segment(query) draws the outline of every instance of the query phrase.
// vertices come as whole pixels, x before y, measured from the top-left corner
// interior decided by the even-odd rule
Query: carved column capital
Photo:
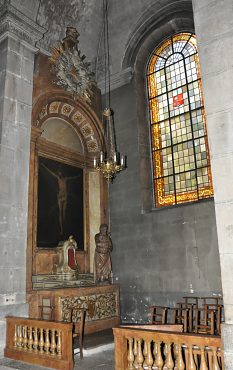
[[[35,46],[36,42],[42,38],[44,33],[45,33],[46,29],[41,26],[18,10],[13,6],[7,2],[0,7],[0,41],[7,37],[12,37],[12,38],[21,40],[27,46],[34,51],[36,51]]]

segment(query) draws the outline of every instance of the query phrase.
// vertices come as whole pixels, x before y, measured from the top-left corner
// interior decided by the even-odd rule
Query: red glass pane
[[[184,102],[183,93],[181,93],[173,97],[173,107],[178,107],[184,104]]]

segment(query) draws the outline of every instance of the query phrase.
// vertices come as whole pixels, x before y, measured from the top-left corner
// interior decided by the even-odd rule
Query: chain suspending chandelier
[[[108,17],[108,0],[103,0],[103,12],[104,22],[103,26],[104,44],[105,81],[105,94],[106,102],[105,100],[106,107],[103,112],[104,138],[104,145],[100,154],[99,158],[94,158],[94,168],[101,172],[108,182],[113,182],[114,178],[115,178],[117,173],[127,168],[126,156],[121,155],[117,148],[115,128],[114,121],[114,113],[110,106],[110,63],[109,40]],[[108,94],[107,91],[107,81],[108,83]]]

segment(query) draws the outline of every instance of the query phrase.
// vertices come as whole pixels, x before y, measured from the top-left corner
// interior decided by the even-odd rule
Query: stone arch
[[[193,32],[194,27],[193,20],[192,0],[178,0],[171,2],[166,0],[161,2],[155,2],[149,6],[138,20],[131,32],[126,46],[122,63],[122,68],[123,70],[129,67],[133,67],[135,62],[142,47],[146,51],[151,53],[157,44],[157,38],[161,42],[170,35],[166,36],[170,29],[175,33],[181,32],[183,30]],[[149,47],[152,46],[152,49]]]
[[[139,171],[141,195],[142,213],[150,212],[153,207],[153,193],[152,174],[149,127],[149,120],[147,107],[146,80],[146,69],[151,55],[157,46],[172,35],[182,32],[189,32],[194,33],[194,28],[192,6],[192,1],[178,0],[171,3],[167,1],[155,3],[148,8],[141,17],[132,31],[127,43],[122,64],[123,69],[131,67],[134,72],[134,76],[133,83],[135,87],[137,114],[138,138],[139,162]]]

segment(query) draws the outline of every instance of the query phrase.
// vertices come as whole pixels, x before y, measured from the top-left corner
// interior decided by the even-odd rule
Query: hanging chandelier
[[[104,178],[106,178],[108,182],[113,182],[114,178],[115,178],[117,173],[125,169],[126,169],[126,157],[120,154],[117,150],[115,131],[114,124],[114,114],[112,108],[106,108],[103,113],[104,123],[105,129],[104,136],[105,148],[100,152],[100,156],[98,160],[94,157],[94,167],[103,174]]]
[[[94,157],[94,168],[102,173],[104,177],[108,182],[112,182],[116,176],[116,174],[123,170],[127,168],[126,156],[120,154],[117,149],[116,137],[114,121],[114,113],[110,106],[110,60],[109,43],[108,20],[108,0],[103,0],[103,10],[104,22],[103,26],[104,44],[104,61],[105,77],[105,100],[106,107],[103,112],[104,138],[104,144],[100,154],[99,158]],[[107,81],[108,83],[108,94],[107,91]]]

